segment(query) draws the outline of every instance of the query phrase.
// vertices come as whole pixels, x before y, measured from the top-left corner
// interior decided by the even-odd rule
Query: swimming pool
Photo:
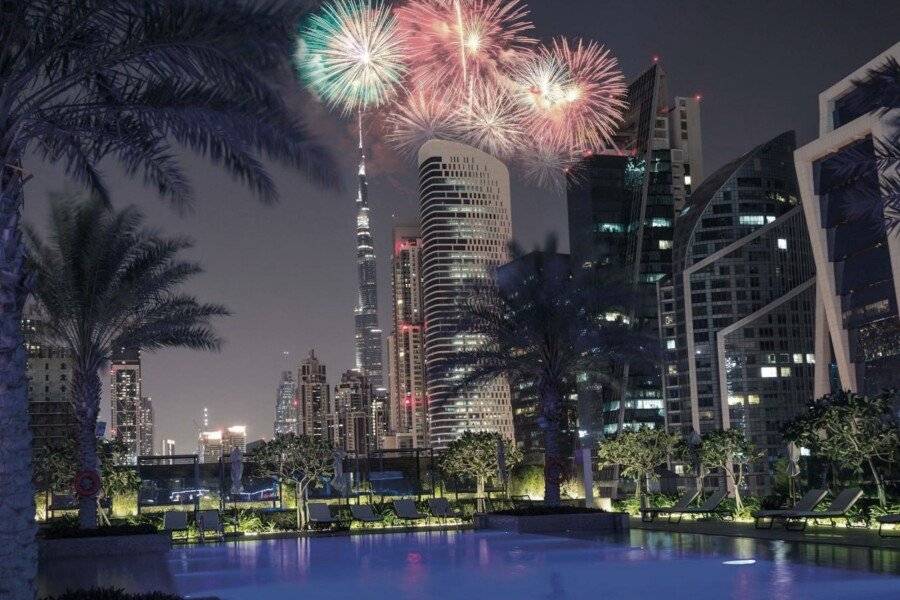
[[[139,561],[119,564],[118,571],[101,574],[106,585],[168,590],[193,598],[215,596],[223,600],[366,599],[378,600],[499,599],[551,599],[555,600],[639,598],[644,599],[804,599],[899,598],[898,552],[685,534],[634,531],[616,538],[575,538],[474,531],[431,532],[263,540],[174,548],[160,565]]]

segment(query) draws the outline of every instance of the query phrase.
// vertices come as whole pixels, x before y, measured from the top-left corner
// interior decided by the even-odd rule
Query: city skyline
[[[197,180],[199,197],[194,214],[181,219],[137,184],[122,184],[113,177],[116,204],[135,202],[164,230],[191,235],[199,241],[196,254],[208,271],[192,289],[229,305],[236,314],[221,326],[228,343],[222,354],[206,356],[186,351],[169,351],[144,357],[143,374],[146,388],[153,395],[158,435],[175,439],[179,447],[192,447],[196,442],[191,420],[206,405],[227,422],[247,422],[250,437],[261,437],[271,431],[272,395],[280,370],[280,352],[288,348],[295,358],[314,345],[337,374],[353,364],[352,323],[339,322],[353,309],[354,287],[352,247],[354,209],[345,194],[316,194],[298,182],[300,177],[276,169],[276,178],[284,197],[282,204],[269,210],[258,206],[228,180]],[[826,26],[836,16],[827,6],[814,16],[790,7],[769,19],[771,26],[760,38],[731,37],[727,48],[679,46],[684,30],[698,31],[715,19],[715,13],[697,16],[697,22],[689,25],[669,8],[659,8],[659,25],[637,19],[638,10],[615,8],[615,17],[626,31],[643,22],[643,34],[635,41],[597,25],[607,13],[595,8],[597,17],[583,22],[573,16],[551,14],[549,4],[532,2],[532,11],[556,30],[576,22],[578,33],[597,34],[616,52],[630,81],[651,62],[653,53],[658,53],[678,91],[703,93],[704,153],[709,173],[729,159],[785,129],[796,128],[800,145],[815,138],[817,118],[815,107],[817,93],[891,44],[890,28],[867,27],[865,36],[853,33],[856,16],[850,15],[841,28]],[[415,215],[416,201],[411,181],[414,169],[374,142],[373,161],[385,170],[370,181],[372,198],[381,204],[373,222],[379,266],[381,323],[389,322],[387,297],[390,227]],[[515,234],[528,248],[552,229],[561,234],[561,250],[566,250],[564,202],[545,193],[527,190],[514,179],[512,208]],[[45,192],[64,188],[64,180],[50,167],[40,167],[27,190],[26,217],[34,223],[43,220]],[[780,64],[772,64],[773,49],[763,47],[765,36],[784,36],[789,28],[797,38],[796,50]],[[348,129],[329,116],[315,127],[333,138],[338,151],[354,142]],[[678,37],[655,29],[683,27]],[[355,160],[350,155],[347,173],[352,174]],[[195,174],[206,165],[193,161]],[[316,115],[317,109],[307,103],[306,112]],[[303,280],[286,286],[285,277]],[[727,34],[731,22],[720,24]],[[110,422],[105,410],[100,418]]]

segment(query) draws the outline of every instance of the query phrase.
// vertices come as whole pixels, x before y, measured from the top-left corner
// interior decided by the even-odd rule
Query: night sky
[[[175,349],[144,356],[143,390],[153,398],[156,414],[156,450],[162,438],[175,438],[177,452],[193,452],[197,446],[193,422],[207,405],[212,427],[247,424],[249,440],[271,436],[276,384],[281,370],[292,367],[313,348],[325,362],[332,386],[344,370],[353,366],[353,309],[356,297],[355,224],[355,152],[352,127],[316,106],[292,85],[284,89],[289,101],[331,145],[344,167],[345,191],[339,194],[309,187],[300,176],[276,165],[272,170],[283,200],[274,207],[261,207],[247,190],[201,159],[185,159],[197,193],[193,213],[181,217],[160,202],[150,190],[126,179],[111,163],[106,170],[117,205],[140,204],[151,224],[168,233],[192,235],[197,245],[192,254],[207,270],[187,288],[203,300],[225,303],[235,314],[219,323],[227,345],[216,355]],[[816,136],[818,93],[897,41],[900,3],[888,1],[672,2],[668,1],[533,0],[529,3],[538,38],[560,35],[590,37],[610,47],[629,81],[647,67],[655,54],[667,72],[670,95],[702,94],[701,119],[706,174],[744,151],[786,129],[796,129],[801,145]],[[389,250],[392,225],[416,222],[417,212],[413,166],[379,143],[371,132],[370,194],[378,259],[381,325],[389,333]],[[565,197],[528,188],[513,174],[512,203],[514,236],[527,247],[536,244],[552,231],[558,233],[565,249],[567,242]],[[32,160],[29,166],[35,174],[26,191],[26,218],[39,223],[46,217],[46,193],[71,186],[57,169]],[[108,402],[105,398],[101,418],[108,419]]]

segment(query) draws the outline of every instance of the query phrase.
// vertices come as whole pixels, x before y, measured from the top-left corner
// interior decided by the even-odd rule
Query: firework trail
[[[423,143],[431,139],[458,140],[461,136],[461,125],[457,111],[447,94],[437,92],[413,91],[395,103],[385,120],[388,132],[385,139],[402,153],[413,157]]]
[[[510,157],[525,144],[525,124],[526,111],[510,92],[501,87],[491,86],[479,86],[469,101],[457,107],[456,119],[459,124],[461,141],[498,157]]]
[[[320,11],[310,16],[301,30],[296,57],[301,75],[311,89],[331,107],[345,114],[385,104],[398,90],[407,71],[404,52],[404,41],[392,11],[379,0],[333,0],[322,7]]]

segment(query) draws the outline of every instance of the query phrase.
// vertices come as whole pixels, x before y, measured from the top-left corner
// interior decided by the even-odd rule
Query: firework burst
[[[460,138],[461,130],[459,117],[447,95],[422,91],[413,91],[395,103],[386,119],[387,131],[386,140],[404,154],[414,156],[422,144],[431,139],[455,140]]]
[[[301,31],[296,58],[301,74],[311,88],[330,106],[346,113],[384,104],[396,93],[407,70],[404,58],[404,42],[392,12],[379,0],[332,0],[309,18]]]
[[[510,156],[525,144],[525,131],[524,127],[526,111],[513,95],[503,88],[494,86],[480,86],[470,98],[457,109],[456,116],[462,141],[485,151],[497,157]]]
[[[568,180],[580,181],[582,173],[580,168],[583,156],[572,153],[567,150],[539,144],[529,146],[517,156],[517,162],[521,167],[522,173],[527,180],[540,187],[553,190],[557,192],[565,192]]]
[[[449,90],[467,98],[484,82],[495,83],[501,71],[521,52],[533,46],[537,41],[527,35],[534,25],[527,19],[528,10],[520,0],[412,0],[396,8],[397,19],[404,36],[413,76],[418,85],[428,88]]]
[[[569,153],[598,150],[608,145],[625,108],[624,95],[626,90],[624,78],[618,69],[616,59],[602,46],[594,42],[570,41],[559,37],[548,47],[543,47],[515,65],[511,79],[518,101],[528,108],[531,134],[540,138],[546,147],[559,148]]]

